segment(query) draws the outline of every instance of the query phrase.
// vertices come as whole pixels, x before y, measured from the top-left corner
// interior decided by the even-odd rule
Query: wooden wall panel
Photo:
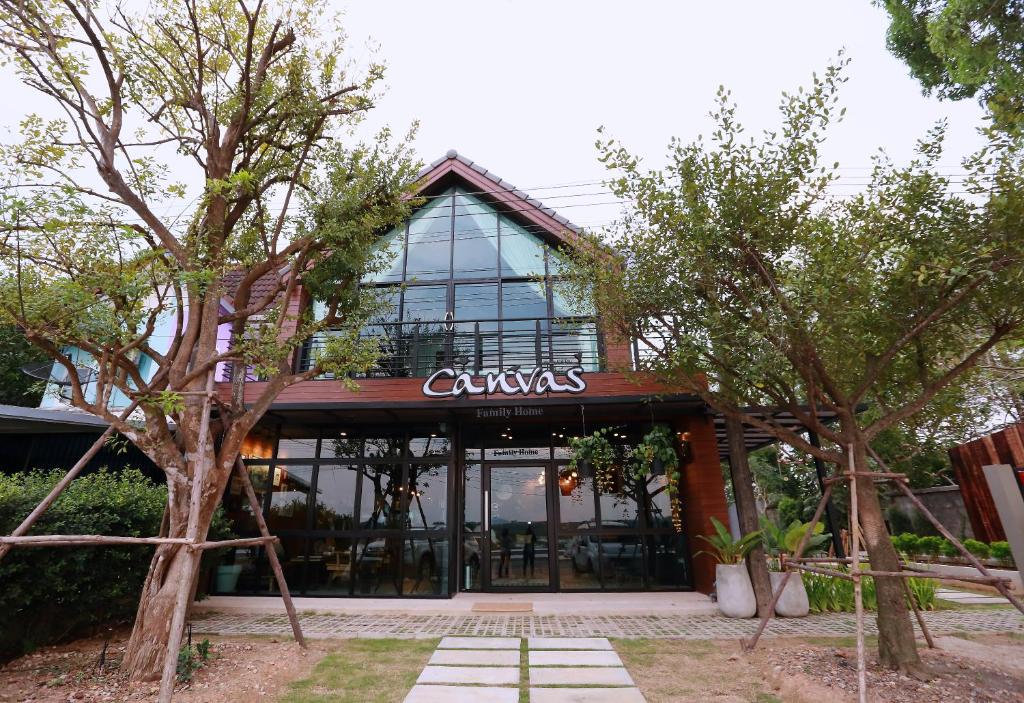
[[[675,427],[678,432],[688,432],[694,461],[682,467],[681,493],[684,515],[684,527],[691,552],[695,554],[704,548],[704,543],[697,536],[713,534],[714,530],[711,520],[713,516],[728,526],[728,509],[716,438],[711,416],[681,416],[676,422]],[[693,559],[694,587],[702,593],[710,593],[714,588],[716,562],[708,555],[695,555]]]
[[[1006,539],[1005,533],[982,470],[983,465],[1008,464],[1015,467],[1024,467],[1024,423],[1019,423],[996,433],[953,447],[948,452],[973,530],[977,539],[988,542]]]
[[[485,400],[479,396],[472,399],[428,398],[422,394],[423,378],[381,378],[359,380],[359,390],[349,390],[340,381],[326,380],[306,381],[287,388],[277,398],[273,407],[310,404],[373,404],[426,402],[437,403],[440,408],[445,404],[489,403],[500,404],[515,401],[545,402],[545,396],[497,396]],[[616,373],[590,373],[583,375],[588,387],[584,393],[570,396],[566,394],[553,394],[546,396],[553,399],[570,397],[579,400],[613,397],[654,395],[669,393],[670,389],[652,380],[641,381]],[[266,383],[250,382],[245,385],[245,403],[254,402],[264,390]],[[229,400],[231,391],[229,383],[221,383],[216,386],[221,399]],[[436,389],[445,387],[443,383],[437,382]]]

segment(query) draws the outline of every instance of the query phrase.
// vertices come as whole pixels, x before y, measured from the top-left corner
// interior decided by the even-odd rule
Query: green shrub
[[[990,555],[990,549],[989,545],[978,540],[969,538],[963,541],[964,547],[972,554],[980,559],[988,559]]]
[[[940,552],[942,556],[950,558],[958,558],[963,556],[960,550],[949,541],[942,538],[940,549]]]
[[[918,553],[931,557],[939,556],[944,540],[936,536],[926,536],[918,539],[917,545]]]
[[[996,541],[989,544],[991,557],[1005,562],[1011,562],[1013,558],[1009,543],[1006,541]]]
[[[893,544],[896,550],[902,554],[909,555],[913,555],[918,553],[919,545],[919,537],[912,533],[902,533],[892,537]]]
[[[14,549],[0,564],[0,661],[66,638],[84,634],[104,625],[133,620],[141,587],[153,553],[153,547],[101,547],[30,547]],[[35,524],[31,534],[94,534],[128,536],[153,536],[158,533],[166,501],[166,487],[155,484],[136,469],[128,469],[116,474],[103,471],[77,478]],[[0,476],[0,533],[9,534],[38,504],[65,472],[54,471]],[[220,510],[209,535],[215,539],[230,533]]]
[[[919,578],[909,578],[907,581],[910,593],[916,603],[918,608],[922,610],[934,610],[938,583],[935,579]]]

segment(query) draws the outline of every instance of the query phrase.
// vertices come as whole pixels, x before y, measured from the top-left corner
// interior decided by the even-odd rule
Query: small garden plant
[[[738,540],[734,539],[730,531],[717,518],[711,517],[711,521],[715,530],[716,534],[709,536],[701,535],[697,537],[707,543],[711,548],[710,550],[698,552],[698,554],[708,554],[714,558],[721,564],[737,564],[743,561],[747,554],[758,545],[761,539],[761,531],[756,531],[745,534]]]

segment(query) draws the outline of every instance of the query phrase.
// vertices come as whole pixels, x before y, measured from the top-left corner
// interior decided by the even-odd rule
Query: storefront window
[[[295,459],[316,458],[317,440],[314,436],[313,438],[291,439],[281,439],[278,444],[277,458],[282,459]]]
[[[411,464],[409,471],[409,525],[411,529],[444,530],[447,526],[447,465],[437,464]]]
[[[403,595],[439,595],[448,592],[448,562],[449,544],[446,539],[423,536],[418,536],[407,540],[404,544],[403,578]]]
[[[358,472],[358,466],[350,465],[343,466],[321,465],[318,470],[314,528],[321,530],[351,530],[354,526],[355,501]]]
[[[274,466],[268,518],[268,525],[272,532],[283,530],[307,530],[307,507],[311,486],[313,469],[310,465],[296,466]]]
[[[406,495],[401,482],[402,468],[401,464],[384,464],[382,465],[368,465],[363,468],[360,515],[360,527],[367,529],[402,529]]]
[[[452,211],[451,198],[441,195],[419,211],[409,224],[407,266],[406,280],[425,280],[446,279],[450,277]]]
[[[450,441],[447,437],[439,436],[434,434],[424,437],[412,437],[409,442],[409,448],[410,456],[415,457],[424,457],[447,456],[451,453]]]
[[[492,208],[471,195],[460,194],[455,197],[454,238],[454,269],[457,278],[495,278],[498,274],[498,246],[497,215]]]
[[[560,529],[592,529],[596,527],[596,521],[594,487],[592,479],[579,477],[578,472],[574,472],[567,467],[559,467],[559,495]],[[573,473],[577,474],[574,478]]]
[[[588,534],[560,535],[558,542],[559,547],[558,562],[560,585],[561,590],[595,590],[601,587],[600,577],[598,571],[600,564],[598,553],[599,538],[595,535]]]
[[[351,586],[352,570],[352,540],[347,537],[331,537],[311,540],[310,559],[307,572],[305,594],[314,596],[319,595],[348,595]]]
[[[388,535],[362,538],[357,542],[353,567],[355,594],[367,596],[385,596],[401,594],[403,547],[405,540],[399,536]]]
[[[635,590],[643,588],[643,548],[642,537],[635,533],[624,533],[616,535],[602,535],[592,550],[596,552],[594,561],[599,562],[601,577],[605,589],[614,590]]]
[[[605,528],[611,527],[615,528],[624,527],[633,528],[638,527],[638,507],[636,499],[627,488],[621,492],[603,493],[600,496],[601,526]]]

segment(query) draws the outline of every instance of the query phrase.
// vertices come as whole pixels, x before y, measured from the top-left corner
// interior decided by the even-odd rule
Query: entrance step
[[[517,688],[507,688],[468,686],[436,685],[416,685],[406,697],[403,703],[519,703],[519,692]]]
[[[494,613],[521,612],[533,612],[534,608],[532,602],[477,602],[472,605],[471,612]]]
[[[437,649],[504,650],[515,649],[513,650],[520,650],[521,638],[483,637],[443,637]]]
[[[612,650],[613,648],[608,638],[590,638],[582,637],[578,638],[564,637],[530,637],[528,644],[530,650]]]
[[[429,661],[429,665],[470,666],[520,666],[520,652],[515,650],[470,650],[450,649],[448,650],[436,650]]]
[[[647,703],[638,688],[530,688],[530,703]]]
[[[566,666],[589,667],[623,667],[623,663],[617,653],[613,651],[588,651],[543,650],[541,651],[529,651],[529,666]]]
[[[417,681],[418,684],[479,684],[495,686],[510,685],[518,685],[520,678],[520,670],[518,666],[512,667],[487,667],[483,666],[473,667],[443,666],[428,665],[422,671]]]
[[[562,685],[581,686],[636,686],[625,668],[606,668],[548,667],[529,667],[530,686],[558,686]]]

